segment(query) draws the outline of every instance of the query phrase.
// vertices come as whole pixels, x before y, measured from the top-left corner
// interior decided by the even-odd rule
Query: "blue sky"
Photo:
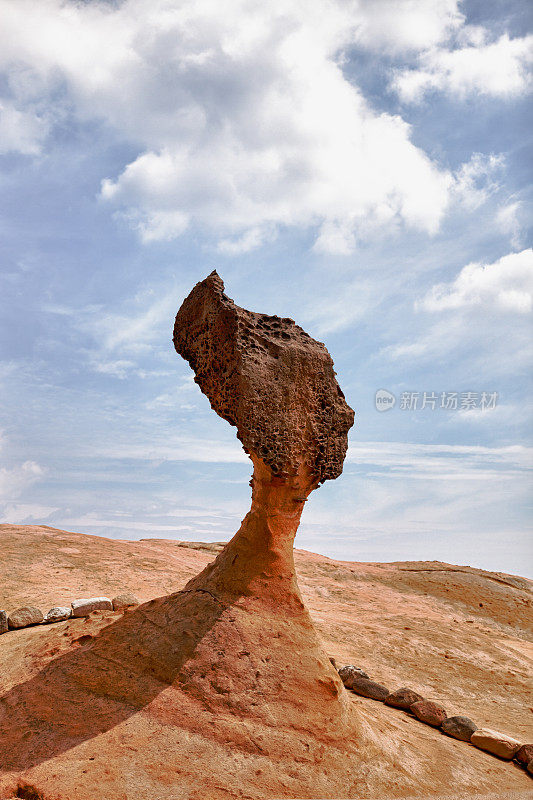
[[[248,509],[250,465],[230,427],[213,413],[171,343],[174,314],[191,287],[216,267],[239,306],[292,318],[330,349],[345,396],[356,412],[344,474],[312,494],[304,513],[296,545],[335,557],[358,560],[435,559],[531,575],[531,318],[533,286],[531,239],[531,66],[533,46],[527,0],[506,3],[445,0],[323,0],[273,2],[146,0],[74,3],[67,0],[0,0],[0,459],[0,519],[5,522],[40,524],[122,538],[228,539]],[[395,394],[397,404],[385,413],[375,410],[375,394],[380,388]],[[442,393],[458,393],[458,408],[440,409]],[[498,393],[495,408],[481,408],[482,393]]]

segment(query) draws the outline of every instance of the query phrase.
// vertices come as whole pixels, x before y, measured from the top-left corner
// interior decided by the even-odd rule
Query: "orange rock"
[[[106,734],[110,739],[131,727],[150,740],[150,727],[161,726],[185,749],[203,738],[266,758],[280,758],[289,746],[295,764],[311,764],[332,777],[323,794],[339,794],[349,765],[346,752],[371,739],[359,723],[339,676],[322,646],[298,588],[292,546],[307,496],[322,482],[339,476],[347,448],[347,433],[354,419],[337,384],[329,352],[291,321],[244,312],[225,297],[221,280],[215,273],[193,289],[177,315],[174,339],[177,348],[195,368],[196,379],[217,412],[234,425],[253,464],[251,508],[236,534],[209,564],[181,590],[140,605],[91,636],[84,636],[41,671],[38,677],[14,688],[3,700],[6,708],[16,708],[9,718],[10,749],[6,754],[6,771],[26,770]],[[78,778],[67,799],[92,797],[120,798],[128,776],[121,775],[108,787],[104,771],[89,768],[90,778]],[[151,756],[148,762],[160,781],[168,765],[155,765]],[[173,783],[182,758],[179,748],[173,755]],[[72,616],[84,613],[89,606],[79,605]],[[203,753],[198,762],[212,757]]]
[[[438,728],[445,720],[447,716],[445,710],[441,705],[429,700],[422,699],[412,704],[409,709],[420,721]]]
[[[405,710],[409,710],[414,703],[423,699],[421,695],[411,689],[406,687],[403,687],[389,694],[384,700],[385,704],[394,707]]]

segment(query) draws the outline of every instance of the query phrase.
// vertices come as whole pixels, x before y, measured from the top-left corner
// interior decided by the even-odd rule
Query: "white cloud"
[[[160,346],[162,340],[170,347],[173,319],[184,297],[190,289],[189,284],[180,285],[177,280],[156,287],[139,290],[135,296],[125,299],[120,309],[112,309],[98,305],[90,305],[76,308],[44,303],[41,309],[46,313],[62,316],[75,331],[84,335],[84,346],[78,351],[78,355],[85,356],[89,367],[95,372],[122,380],[135,375],[141,378],[172,375],[165,363],[166,355],[161,353]]]
[[[494,308],[515,313],[527,313],[532,309],[533,287],[533,250],[527,249],[519,253],[511,253],[490,264],[471,263],[464,267],[452,283],[442,283],[434,286],[422,300],[421,306],[428,311],[437,311],[470,307]]]
[[[504,156],[501,155],[474,153],[469,162],[464,163],[455,174],[455,180],[454,193],[463,205],[470,210],[478,207],[500,188],[498,182],[492,178],[494,173],[502,170],[505,164]]]
[[[28,487],[43,477],[44,471],[42,467],[34,461],[29,460],[11,468],[0,468],[0,502],[4,502],[11,501],[22,493]]]
[[[57,507],[27,503],[10,503],[3,507],[0,513],[0,522],[4,523],[19,524],[30,524],[32,523],[43,524],[43,521],[59,510]]]
[[[507,204],[500,207],[496,215],[496,223],[502,232],[510,236],[510,242],[513,248],[519,249],[521,245],[522,235],[521,215],[522,211],[522,205],[520,201],[516,201]]]
[[[448,205],[453,179],[410,141],[410,128],[401,118],[373,111],[356,87],[345,78],[341,69],[343,52],[352,45],[405,53],[443,41],[463,23],[456,0],[351,0],[311,0],[303,6],[298,0],[281,0],[252,6],[243,0],[221,3],[210,0],[126,0],[119,4],[23,0],[0,0],[3,23],[0,35],[0,67],[11,71],[10,90],[22,110],[37,97],[66,91],[67,104],[82,120],[98,117],[140,148],[140,154],[117,176],[108,176],[102,183],[102,199],[114,205],[138,229],[143,241],[168,240],[196,226],[213,236],[222,252],[233,255],[259,246],[282,226],[318,227],[317,250],[345,254],[354,250],[355,238],[371,227],[404,225],[434,233]]]
[[[356,42],[362,46],[373,49],[385,49],[389,52],[404,53],[423,50],[436,45],[447,39],[451,34],[460,29],[464,22],[464,16],[459,12],[457,0],[362,0],[357,5]]]
[[[48,124],[46,120],[30,110],[19,110],[11,103],[4,101],[0,103],[0,154],[5,154],[11,152],[18,152],[25,155],[35,155],[40,152],[42,143],[48,132]]]
[[[121,379],[125,379],[128,377],[132,370],[136,368],[136,364],[134,362],[126,360],[102,361],[95,359],[91,361],[91,365],[94,371]]]
[[[250,229],[240,236],[233,239],[222,239],[218,244],[217,250],[226,255],[237,255],[249,252],[259,247],[267,241],[275,238],[275,231],[267,226],[261,227]]]
[[[31,459],[11,467],[0,467],[0,503],[4,504],[12,501],[20,495],[26,489],[44,476],[45,470],[37,463]],[[5,449],[7,443],[4,432],[0,429],[0,450]]]
[[[533,60],[533,35],[511,39],[506,33],[495,42],[486,44],[481,33],[476,29],[478,35],[472,39],[468,46],[457,49],[433,48],[428,50],[420,56],[418,69],[397,70],[391,86],[405,103],[420,103],[427,91],[446,92],[455,97],[465,98],[473,93],[502,98],[513,98],[527,93],[531,86],[531,76],[528,69]]]
[[[377,468],[386,470],[389,477],[401,477],[407,475],[422,479],[441,478],[463,478],[468,475],[472,478],[482,477],[490,472],[496,477],[501,477],[506,474],[511,478],[515,473],[533,468],[533,448],[521,445],[513,445],[501,447],[492,447],[473,445],[421,444],[405,442],[352,442],[348,448],[347,463],[360,465],[372,465]]]
[[[112,445],[90,445],[90,455],[104,458],[119,459],[128,459],[145,461],[149,460],[175,462],[185,461],[205,463],[222,463],[231,464],[250,463],[248,457],[237,440],[231,438],[224,441],[199,437],[173,436],[168,436],[163,440],[154,441],[153,445],[142,442],[138,444],[130,441],[117,442]]]

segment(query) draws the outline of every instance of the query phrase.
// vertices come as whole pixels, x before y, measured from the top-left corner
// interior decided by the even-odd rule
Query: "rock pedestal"
[[[8,769],[16,771],[20,763],[44,761],[84,743],[97,742],[100,734],[120,737],[127,746],[131,729],[146,743],[156,729],[169,759],[149,767],[180,787],[178,752],[194,752],[194,760],[213,760],[212,797],[226,795],[228,760],[215,761],[222,750],[231,754],[231,769],[239,771],[240,753],[250,754],[256,759],[249,790],[269,759],[277,763],[289,753],[292,780],[281,785],[274,774],[259,779],[264,788],[256,796],[314,794],[326,797],[357,794],[354,784],[360,782],[359,769],[353,778],[350,756],[364,748],[365,758],[377,758],[379,750],[373,732],[361,724],[337,672],[323,648],[299,592],[293,557],[293,542],[307,496],[325,480],[336,478],[341,472],[353,416],[336,381],[331,358],[323,344],[316,342],[291,320],[247,312],[224,295],[222,282],[215,272],[193,289],[178,313],[174,330],[175,349],[188,361],[215,411],[237,428],[237,435],[253,464],[251,507],[234,537],[201,573],[171,594],[132,608],[128,613],[111,618],[96,635],[80,635],[73,646],[39,673],[37,693],[32,685],[16,691],[17,716],[10,715]],[[135,791],[124,783],[120,798]],[[78,607],[75,613],[90,612],[90,605]],[[138,771],[147,772],[142,757]],[[212,796],[201,788],[196,796]],[[169,734],[175,744],[168,750]]]
[[[314,340],[290,319],[249,312],[235,305],[224,293],[223,284],[216,271],[194,288],[177,314],[173,338],[177,352],[188,360],[196,375],[195,379],[217,413],[237,428],[237,435],[253,464],[251,508],[238,531],[212,564],[186,585],[184,592],[202,594],[232,613],[222,613],[216,624],[217,637],[226,642],[220,664],[207,665],[197,652],[184,669],[188,690],[205,697],[210,693],[202,676],[207,668],[222,684],[233,688],[227,701],[248,704],[249,711],[261,696],[269,705],[271,715],[289,713],[305,725],[307,699],[313,707],[315,719],[326,725],[343,714],[342,683],[321,646],[299,592],[293,558],[293,543],[307,496],[322,482],[340,475],[347,448],[347,433],[355,418],[336,381],[332,360],[323,344]],[[256,680],[244,679],[248,700],[243,700],[241,668],[236,669],[235,636],[249,659],[259,660]]]

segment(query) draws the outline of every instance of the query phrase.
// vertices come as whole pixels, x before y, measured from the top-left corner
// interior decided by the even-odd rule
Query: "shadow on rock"
[[[114,727],[149,704],[159,693],[178,680],[183,666],[193,654],[200,641],[215,624],[227,607],[207,591],[187,589],[164,598],[159,598],[140,606],[104,629],[87,644],[58,657],[31,679],[14,687],[0,698],[0,739],[1,769],[8,771],[26,770]]]

